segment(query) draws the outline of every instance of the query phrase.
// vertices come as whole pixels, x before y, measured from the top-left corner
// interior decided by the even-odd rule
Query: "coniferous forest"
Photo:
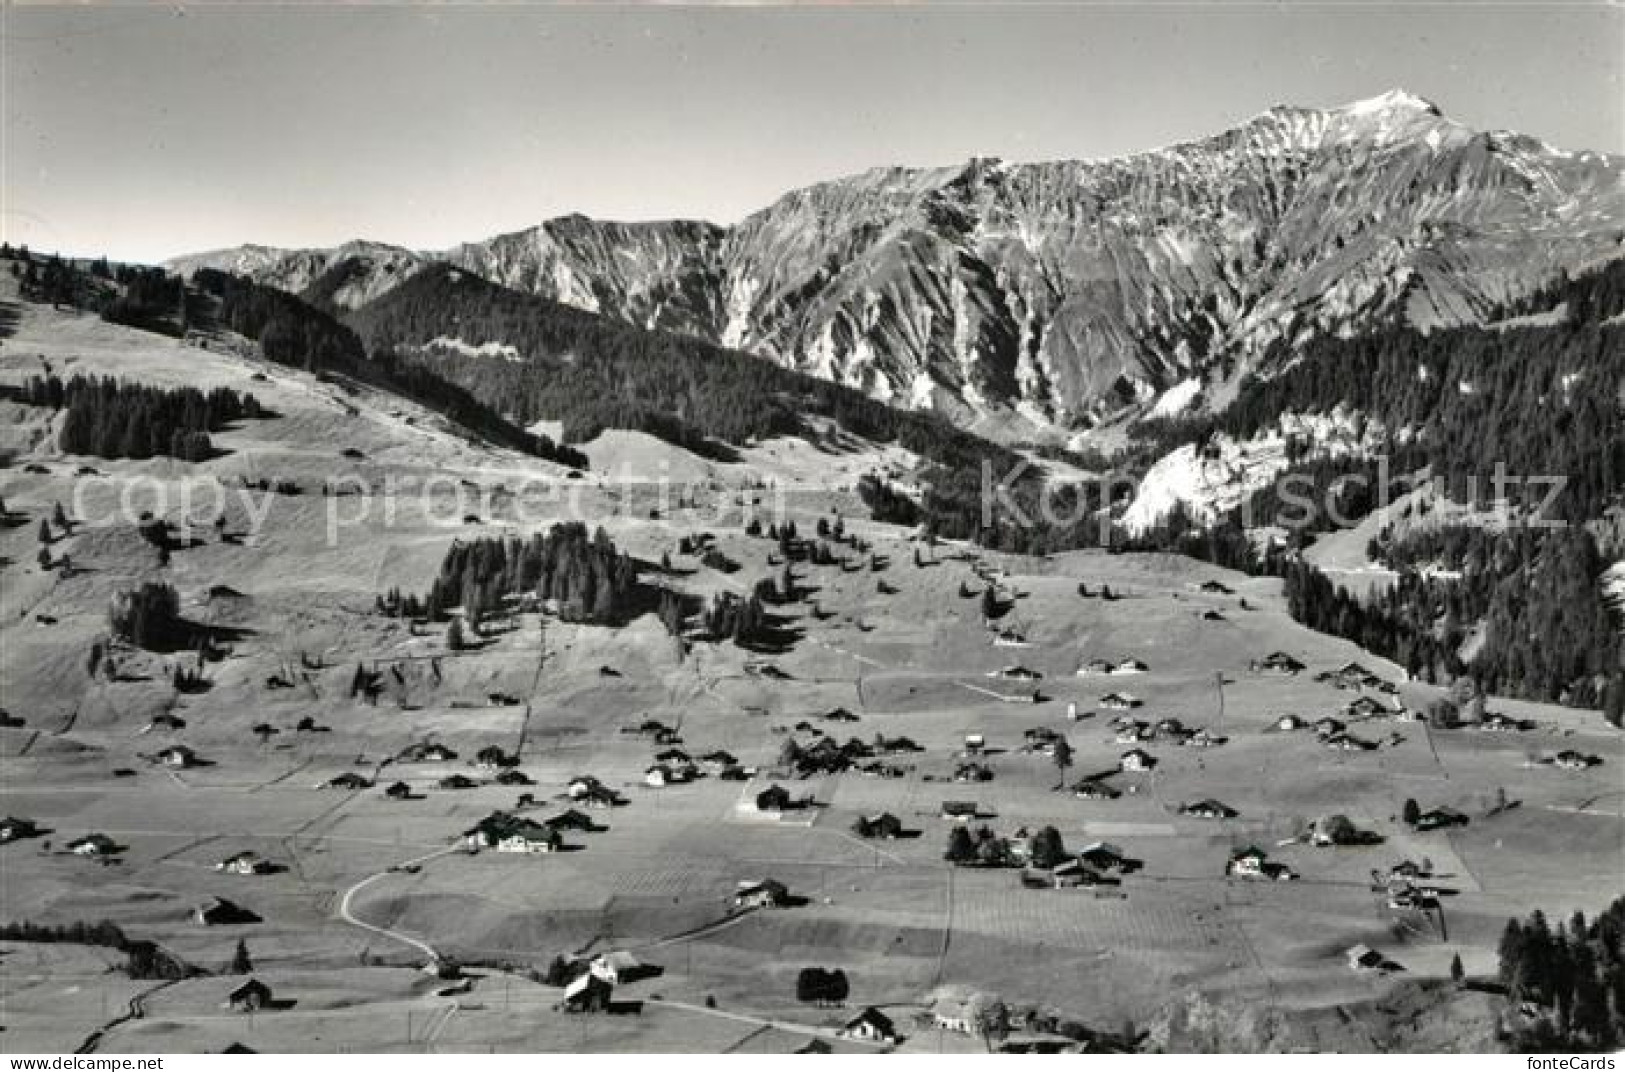
[[[562,421],[566,442],[586,441],[607,428],[637,429],[703,454],[726,453],[728,446],[777,435],[812,433],[805,416],[827,417],[848,433],[879,442],[895,442],[941,466],[978,472],[984,457],[1008,469],[1017,456],[932,415],[896,410],[855,390],[786,369],[765,360],[688,337],[636,327],[538,297],[512,291],[446,266],[427,269],[346,318],[376,353],[400,353],[400,361],[431,366],[522,425],[545,419]],[[427,355],[417,348],[440,337],[456,337],[472,346],[494,341],[516,348],[522,359],[510,362],[437,349]]]
[[[633,608],[637,582],[637,564],[626,554],[618,550],[602,527],[591,533],[583,522],[564,522],[526,540],[511,537],[485,538],[452,544],[428,593],[423,598],[393,591],[378,598],[378,609],[387,614],[444,621],[453,608],[461,608],[471,623],[504,610],[506,597],[529,596],[540,602],[556,601],[562,618],[599,624],[621,624]]]
[[[1625,897],[1619,897],[1595,919],[1589,921],[1578,911],[1569,921],[1552,926],[1539,909],[1526,920],[1509,919],[1500,940],[1498,974],[1513,1007],[1521,1011],[1511,1041],[1518,1052],[1610,1052],[1625,1041]]]
[[[320,374],[345,376],[368,385],[388,390],[420,403],[489,440],[569,467],[584,468],[589,464],[585,454],[514,426],[497,411],[425,364],[410,365],[397,361],[392,353],[378,351],[369,356],[359,337],[347,325],[292,294],[207,268],[194,274],[193,284],[217,302],[217,316],[222,326],[259,342],[266,359]]]
[[[32,377],[21,391],[21,399],[33,405],[66,411],[57,441],[64,452],[112,458],[144,459],[163,455],[193,462],[209,459],[215,452],[208,433],[218,431],[234,420],[261,418],[267,414],[252,395],[218,387],[206,393],[194,388],[169,389],[121,382],[113,378],[75,376],[65,383],[54,375]]]

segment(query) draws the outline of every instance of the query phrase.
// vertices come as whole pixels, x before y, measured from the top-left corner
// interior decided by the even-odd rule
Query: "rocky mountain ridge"
[[[174,268],[223,267],[346,310],[366,304],[430,262],[445,261],[506,286],[638,324],[691,334],[862,389],[893,404],[933,408],[981,431],[1014,438],[1075,432],[1125,409],[1144,410],[1174,387],[1161,412],[1223,399],[1225,382],[1283,356],[1277,345],[1403,319],[1424,328],[1469,323],[1554,277],[1619,256],[1625,245],[1625,185],[1620,157],[1555,149],[1529,136],[1470,130],[1415,95],[1396,91],[1332,110],[1276,106],[1217,136],[1111,160],[1019,164],[984,158],[947,168],[881,168],[794,191],[729,228],[691,220],[614,224],[571,215],[514,233],[427,254],[362,241],[326,250],[281,251],[251,246],[179,259]]]

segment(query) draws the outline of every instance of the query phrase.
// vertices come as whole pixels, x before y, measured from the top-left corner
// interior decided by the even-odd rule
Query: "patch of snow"
[[[1201,391],[1202,381],[1197,378],[1189,378],[1166,390],[1158,399],[1150,411],[1150,415],[1156,417],[1173,417],[1185,411],[1195,400]]]
[[[1497,331],[1505,331],[1525,327],[1535,327],[1560,325],[1568,322],[1569,318],[1567,303],[1561,303],[1552,309],[1545,311],[1491,322],[1487,326]]]
[[[1131,531],[1140,532],[1155,525],[1181,504],[1196,521],[1210,521],[1236,507],[1288,469],[1287,446],[1289,438],[1312,444],[1310,456],[1334,457],[1373,452],[1380,447],[1384,429],[1378,421],[1339,409],[1330,414],[1283,414],[1276,426],[1249,440],[1239,442],[1226,435],[1215,435],[1203,451],[1188,443],[1158,460],[1146,474],[1119,522]]]
[[[1411,110],[1422,111],[1437,115],[1439,111],[1435,105],[1423,98],[1406,90],[1396,88],[1375,97],[1355,101],[1340,109],[1351,116],[1372,116],[1395,110]]]
[[[490,341],[475,345],[456,337],[438,336],[424,345],[424,349],[437,349],[453,351],[469,357],[492,357],[515,361],[520,360],[520,355],[516,347],[502,342]]]
[[[934,397],[936,385],[929,373],[922,369],[916,373],[910,386],[906,403],[910,408],[919,409],[924,409],[930,406]]]

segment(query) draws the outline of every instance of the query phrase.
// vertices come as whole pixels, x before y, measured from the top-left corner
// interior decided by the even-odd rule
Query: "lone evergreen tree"
[[[228,974],[235,974],[239,975],[248,974],[253,971],[253,964],[245,940],[240,938],[237,944],[228,970]]]
[[[1033,865],[1040,868],[1052,868],[1064,861],[1066,856],[1063,840],[1057,829],[1052,826],[1044,826],[1034,836],[1031,843],[1030,858]]]
[[[1065,785],[1065,772],[1073,765],[1073,751],[1068,741],[1064,737],[1056,739],[1053,746],[1052,760],[1057,770],[1060,781],[1057,785],[1057,789]]]
[[[992,619],[997,615],[999,608],[998,598],[993,588],[990,584],[983,592],[981,602],[981,614],[986,619]]]

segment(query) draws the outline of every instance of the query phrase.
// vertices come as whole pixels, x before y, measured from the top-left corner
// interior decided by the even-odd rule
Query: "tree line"
[[[178,980],[202,974],[200,970],[164,950],[153,941],[130,939],[115,923],[104,920],[96,923],[37,924],[27,921],[0,924],[0,940],[17,942],[82,944],[113,949],[126,955],[124,970],[132,980]]]
[[[32,253],[26,246],[14,247],[5,242],[0,245],[0,258],[12,261],[11,271],[19,281],[20,295],[30,301],[94,312],[106,321],[175,337],[183,336],[191,326],[189,292],[183,280],[161,268],[127,264],[111,265],[104,256],[83,263],[54,254],[43,256]]]
[[[1538,1011],[1513,1033],[1516,1050],[1527,1052],[1610,1052],[1625,1041],[1625,897],[1617,898],[1593,921],[1577,911],[1569,921],[1553,927],[1538,908],[1524,921],[1509,919],[1498,947],[1498,977],[1514,1007],[1529,1007]]]

